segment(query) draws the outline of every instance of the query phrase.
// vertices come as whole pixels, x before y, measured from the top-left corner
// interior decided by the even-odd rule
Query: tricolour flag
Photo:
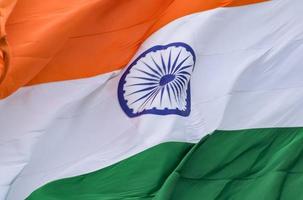
[[[0,119],[0,199],[15,200],[141,200],[146,199],[171,200],[236,200],[277,199],[290,200],[303,199],[303,144],[303,0],[172,0],[134,0],[124,1],[102,0],[55,0],[43,2],[36,0],[1,0],[1,5]]]

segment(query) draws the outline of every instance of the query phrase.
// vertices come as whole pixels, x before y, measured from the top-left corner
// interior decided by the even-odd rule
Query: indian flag
[[[49,1],[31,0],[1,0],[0,5],[1,22],[0,56],[0,199],[15,200],[187,200],[303,200],[303,0],[127,0],[53,0]]]

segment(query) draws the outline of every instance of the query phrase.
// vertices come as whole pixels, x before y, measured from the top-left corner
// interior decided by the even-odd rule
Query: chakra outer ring
[[[191,109],[191,99],[190,84],[190,80],[189,80],[187,89],[186,90],[187,97],[186,98],[186,103],[187,107],[185,111],[184,111],[177,109],[171,109],[167,108],[161,109],[154,108],[150,109],[146,109],[141,112],[135,113],[134,114],[133,109],[130,109],[127,105],[127,101],[124,97],[124,95],[125,91],[124,91],[123,87],[126,82],[126,77],[130,72],[131,68],[135,65],[136,65],[139,60],[144,57],[151,52],[156,52],[160,50],[165,50],[169,48],[170,47],[182,47],[186,49],[187,51],[191,53],[193,60],[193,68],[194,70],[196,59],[196,57],[194,51],[188,44],[181,42],[174,42],[176,43],[172,43],[165,45],[157,45],[150,48],[145,51],[138,56],[126,69],[119,80],[117,94],[119,103],[123,111],[130,117],[137,117],[141,115],[147,114],[164,115],[169,115],[173,114],[177,115],[184,116],[184,117],[189,116]]]

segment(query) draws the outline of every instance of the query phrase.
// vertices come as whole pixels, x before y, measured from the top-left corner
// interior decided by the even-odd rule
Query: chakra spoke
[[[184,75],[180,75],[176,78],[179,79],[180,79],[184,81],[185,82],[187,82],[188,78]]]
[[[162,101],[165,88],[165,86],[161,88],[161,92],[160,101],[160,106],[162,106]]]
[[[131,78],[140,79],[148,81],[159,82],[159,80],[157,79],[147,78],[143,77],[139,77],[135,76],[136,77],[128,77]]]
[[[187,65],[180,68],[180,69],[175,72],[178,73],[179,73],[188,68],[192,67],[192,65]]]
[[[171,48],[169,54],[169,55],[167,69],[168,67],[167,73],[170,73],[171,63]]]
[[[144,98],[149,96],[150,95],[154,92],[156,91],[154,90],[153,90],[148,93],[139,98],[130,104],[133,104],[143,99]]]
[[[158,71],[154,69],[146,63],[144,61],[140,61],[147,66],[151,71],[158,75],[158,77],[160,77],[164,74],[161,74],[161,71]],[[159,70],[158,67],[157,69]]]
[[[161,71],[161,75],[164,75],[166,73],[164,72],[163,72],[161,68],[157,63],[151,55],[151,57],[153,62],[159,71]]]
[[[179,77],[176,79],[176,82],[178,82],[182,84],[182,87],[186,86],[186,81]]]
[[[150,87],[139,90],[136,91],[126,95],[127,96],[135,94],[141,92],[152,90],[156,88],[156,86],[152,86],[154,87]]]
[[[164,70],[164,73],[167,74],[168,74],[167,69],[166,71],[166,66],[164,61],[163,56],[164,55],[160,54],[162,66]]]
[[[173,70],[174,70],[177,63],[180,55],[182,51],[182,50],[181,48],[175,60],[171,69],[172,71],[169,72],[171,75]]]
[[[186,71],[180,71],[176,73],[176,75],[181,74],[182,74],[190,76],[192,75],[188,72]]]
[[[177,104],[178,106],[179,104],[179,100],[178,95],[179,97],[178,92],[178,90],[175,85],[174,83],[169,85],[171,88],[173,92],[175,99],[175,100]]]
[[[153,97],[153,99],[156,97],[159,92],[160,89],[158,87],[157,90],[154,90],[142,104],[140,107],[141,109],[140,110],[146,106],[148,102],[152,101],[154,101],[150,99]]]
[[[172,74],[175,74],[178,70],[183,64],[190,56],[188,56],[184,59],[183,59],[175,69]]]
[[[158,79],[162,76],[158,76],[147,72],[140,69],[136,69],[136,70],[141,72],[149,76],[149,77]]]
[[[170,85],[166,85],[168,95],[170,104],[172,107],[171,96],[170,91],[168,86]]]
[[[158,83],[156,82],[147,82],[145,83],[139,83],[127,85],[125,85],[126,87],[137,86],[144,86],[147,85],[145,86],[152,85],[158,85]]]

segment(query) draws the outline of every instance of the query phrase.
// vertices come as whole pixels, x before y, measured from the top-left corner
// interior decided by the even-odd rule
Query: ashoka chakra
[[[195,61],[195,55],[193,49],[188,45],[184,43],[173,43],[162,46],[161,45],[155,46],[147,50],[140,55],[129,65],[123,74],[119,82],[118,91],[118,96],[119,102],[123,110],[130,118],[144,114],[155,114],[160,115],[175,114],[183,116],[188,116],[190,112],[190,81],[191,75],[194,69]]]

